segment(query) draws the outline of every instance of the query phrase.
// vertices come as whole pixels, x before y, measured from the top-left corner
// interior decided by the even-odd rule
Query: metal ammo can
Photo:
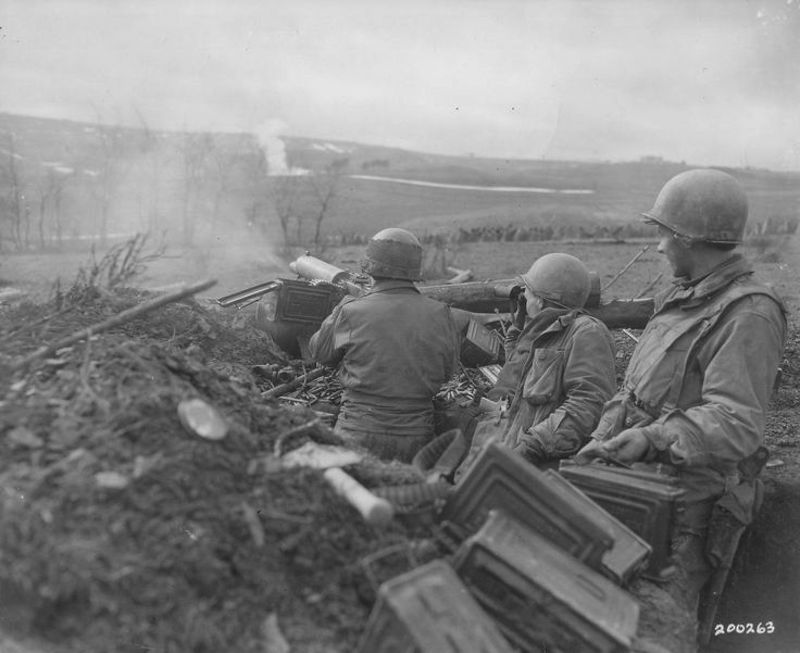
[[[652,547],[642,538],[635,533],[618,519],[606,511],[575,486],[554,470],[550,469],[544,473],[553,485],[566,493],[571,493],[579,500],[594,508],[602,517],[614,536],[614,542],[611,548],[603,555],[601,573],[615,582],[624,586],[630,583],[646,567],[652,552]]]
[[[603,556],[613,546],[614,537],[599,510],[572,494],[561,491],[552,484],[544,473],[505,447],[492,442],[478,457],[448,498],[440,514],[440,519],[444,532],[457,542],[479,530],[491,509],[500,509],[534,530],[561,549],[595,569],[601,569]]]
[[[653,548],[649,563],[642,575],[655,580],[662,580],[670,567],[670,551],[672,534],[678,513],[682,510],[684,490],[677,486],[677,479],[673,476],[640,469],[627,469],[598,464],[577,465],[569,461],[562,461],[559,468],[560,474],[648,543]]]
[[[492,619],[486,614],[449,565],[440,558],[383,583],[358,648],[358,653],[512,653],[512,649]]]
[[[312,285],[305,281],[281,279],[281,285],[279,289],[275,320],[318,327],[344,295],[342,291],[332,285]]]
[[[639,613],[639,603],[612,582],[555,546],[534,531],[500,511],[493,509],[481,530],[466,540],[456,553],[453,564],[460,577],[489,615],[494,618],[509,641],[521,651],[548,653],[622,653],[629,650],[637,628]]]
[[[500,341],[495,333],[491,330],[474,320],[470,320],[462,344],[460,355],[460,360],[465,367],[477,367],[497,363],[500,356]]]

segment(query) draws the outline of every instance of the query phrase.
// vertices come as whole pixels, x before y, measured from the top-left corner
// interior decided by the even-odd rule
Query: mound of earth
[[[59,650],[98,652],[128,651],[261,652],[285,637],[297,651],[353,651],[375,595],[361,564],[363,557],[412,537],[399,522],[379,530],[365,525],[356,512],[334,495],[317,470],[285,470],[270,464],[277,438],[315,417],[307,408],[291,409],[261,398],[249,368],[255,363],[286,362],[267,337],[244,323],[232,324],[235,314],[205,309],[193,301],[172,304],[13,371],[13,362],[46,342],[56,341],[143,300],[141,292],[131,291],[89,294],[66,309],[51,305],[22,305],[2,312],[2,349],[4,366],[0,388],[0,629],[22,637],[34,634],[59,644]],[[230,427],[226,437],[213,441],[194,435],[181,424],[176,407],[186,399],[200,399],[216,408]]]

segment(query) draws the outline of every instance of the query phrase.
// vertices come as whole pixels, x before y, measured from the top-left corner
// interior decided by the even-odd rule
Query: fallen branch
[[[463,283],[469,281],[473,278],[473,274],[471,270],[463,270],[456,268],[452,267],[448,267],[447,271],[454,275],[456,275],[446,281],[445,280],[445,284],[456,284]]]
[[[604,291],[606,290],[618,280],[634,263],[649,249],[650,245],[646,245],[643,249],[634,256],[602,289]]]
[[[9,340],[14,336],[26,330],[31,330],[53,319],[61,316],[75,309],[77,305],[73,304],[65,308],[23,325],[14,329],[0,337],[0,343]]]
[[[49,355],[60,349],[71,345],[77,342],[125,323],[133,319],[167,304],[175,302],[207,289],[216,284],[216,280],[208,280],[186,287],[179,291],[158,297],[126,310],[104,321],[81,330],[54,343],[44,346],[15,362],[11,366],[12,372],[22,369],[34,361]]]

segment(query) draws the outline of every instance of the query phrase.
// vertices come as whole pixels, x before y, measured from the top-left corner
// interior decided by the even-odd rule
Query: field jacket
[[[524,445],[521,451],[539,458],[559,458],[572,455],[585,443],[596,425],[604,404],[615,391],[614,343],[608,328],[597,319],[577,311],[572,311],[559,316],[544,331],[534,332],[524,329],[516,343],[514,355],[523,356],[525,360],[509,410],[508,421],[502,440],[510,447]]]
[[[547,309],[552,316],[548,325],[540,325],[537,319],[529,320],[513,345],[507,349],[508,361],[498,382],[514,383],[513,395],[507,416],[499,421],[490,416],[477,425],[470,453],[458,474],[465,471],[489,441],[499,441],[533,460],[561,458],[574,454],[587,440],[596,425],[604,404],[615,391],[614,343],[610,332],[602,322],[579,311],[554,311]]]
[[[593,438],[607,439],[630,427],[642,427],[651,445],[651,455],[676,467],[689,503],[716,499],[738,483],[737,464],[762,444],[767,407],[782,354],[786,331],[785,307],[771,289],[755,280],[751,267],[736,254],[697,282],[678,284],[656,298],[654,313],[643,332],[628,366],[622,388],[606,406]]]
[[[433,398],[443,384],[456,372],[461,338],[448,305],[422,296],[411,282],[394,280],[377,282],[371,291],[359,298],[345,297],[310,339],[309,348],[312,357],[320,363],[330,365],[340,364],[339,371],[343,392],[337,427],[352,432],[368,433],[378,436],[433,436]]]

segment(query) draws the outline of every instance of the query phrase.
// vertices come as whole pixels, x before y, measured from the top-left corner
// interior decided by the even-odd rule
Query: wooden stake
[[[602,289],[604,291],[606,290],[618,280],[634,263],[649,249],[650,245],[646,245],[643,249],[634,256]]]
[[[663,276],[663,272],[658,274],[656,278],[649,283],[637,296],[637,299],[643,298],[659,283]]]

